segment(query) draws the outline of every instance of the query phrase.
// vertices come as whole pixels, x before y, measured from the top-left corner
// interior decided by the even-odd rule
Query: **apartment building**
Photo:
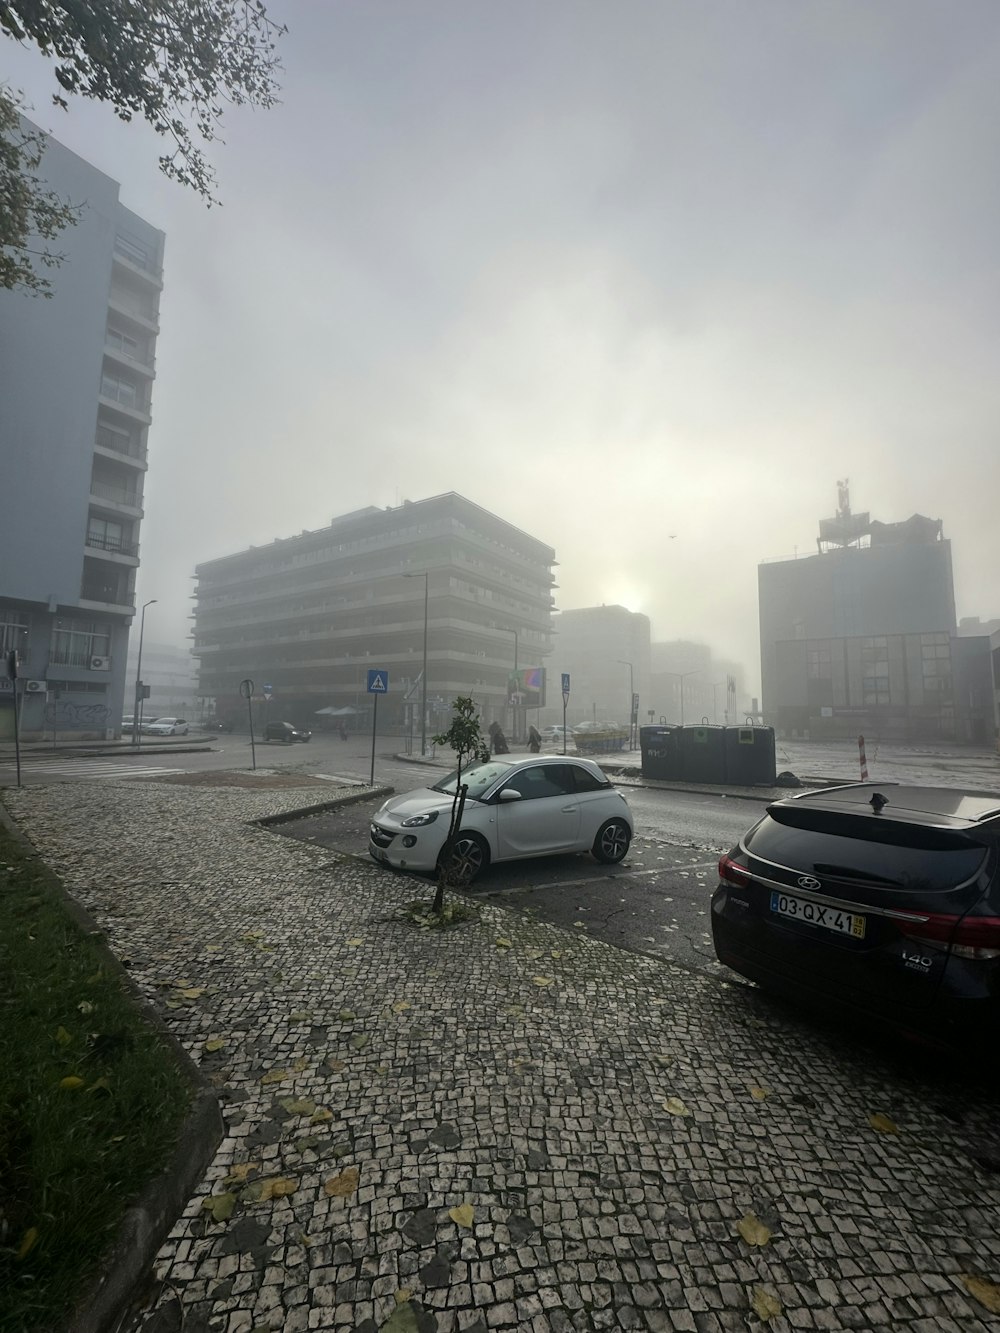
[[[38,172],[60,196],[82,204],[81,220],[61,233],[57,245],[66,260],[48,274],[54,290],[51,299],[0,291],[0,453],[3,458],[3,520],[0,524],[0,646],[20,653],[21,730],[24,737],[106,737],[114,734],[122,716],[127,645],[134,604],[160,298],[164,234],[120,204],[119,184],[51,138]],[[12,735],[14,722],[12,684],[0,667],[0,736]]]
[[[222,715],[246,716],[246,705],[239,697],[240,680],[252,678],[258,700],[269,686],[268,716],[314,727],[333,717],[355,727],[368,717],[367,671],[375,667],[389,672],[389,692],[379,706],[379,722],[398,726],[416,709],[415,729],[421,732],[420,704],[426,696],[427,714],[422,726],[430,735],[447,720],[455,696],[472,696],[480,707],[484,724],[511,725],[510,699],[513,668],[543,667],[551,648],[555,550],[454,492],[385,509],[369,507],[334,518],[329,526],[197,565],[195,576],[194,655],[199,661],[199,694]]]
[[[555,620],[556,639],[553,666],[557,672],[570,674],[571,691],[566,716],[568,725],[573,726],[586,722],[615,722],[622,726],[629,726],[632,694],[639,694],[639,724],[646,722],[650,675],[650,620],[645,615],[615,604],[564,610]],[[553,688],[545,719],[558,724],[562,721],[561,698]]]

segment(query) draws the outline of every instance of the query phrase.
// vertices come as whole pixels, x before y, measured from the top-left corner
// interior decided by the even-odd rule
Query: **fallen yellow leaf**
[[[203,1051],[207,1053],[216,1053],[225,1047],[225,1040],[214,1038],[205,1041],[203,1045]]]
[[[260,1081],[262,1085],[266,1085],[277,1084],[290,1078],[293,1072],[287,1068],[283,1070],[272,1070],[266,1073],[262,1076]]]
[[[771,1240],[771,1233],[768,1227],[751,1212],[747,1212],[737,1225],[737,1230],[749,1246],[765,1246]]]
[[[55,1038],[58,1043],[63,1046],[68,1045],[72,1040],[71,1035],[65,1027],[61,1026],[56,1030]]]
[[[316,1110],[316,1104],[312,1099],[287,1097],[279,1099],[279,1104],[287,1113],[295,1115],[310,1115]]]
[[[759,1102],[765,1100],[768,1095],[769,1090],[762,1087],[754,1086],[750,1086],[749,1091],[752,1099]]]
[[[1000,1286],[992,1281],[973,1274],[963,1273],[959,1275],[961,1280],[971,1295],[990,1312],[1000,1314]]]
[[[232,1214],[236,1201],[236,1195],[230,1192],[210,1196],[204,1199],[202,1205],[203,1209],[211,1213],[214,1221],[219,1222],[226,1221]]]
[[[346,1197],[354,1193],[358,1187],[360,1174],[358,1167],[349,1167],[339,1174],[327,1180],[324,1185],[324,1191],[328,1196],[337,1197]]]
[[[308,1068],[309,1062],[305,1057],[298,1057],[293,1063],[292,1069],[296,1072],[302,1072]]]
[[[691,1114],[683,1100],[677,1097],[670,1097],[662,1103],[662,1108],[672,1115],[683,1117]]]
[[[225,1178],[225,1184],[236,1183],[244,1184],[250,1172],[259,1169],[261,1163],[254,1161],[243,1162],[245,1163],[234,1164]]]
[[[898,1134],[899,1130],[895,1123],[887,1116],[881,1113],[869,1114],[869,1123],[873,1129],[879,1132],[891,1134]]]
[[[760,1286],[755,1286],[750,1304],[751,1308],[761,1321],[766,1323],[771,1319],[781,1315],[783,1308],[779,1298]]]
[[[352,937],[346,941],[348,946],[355,947],[362,945],[364,941],[362,937]]]
[[[179,989],[181,989],[192,986],[192,980],[185,978],[184,978],[171,982],[170,984]]]
[[[542,976],[534,976],[532,980],[534,984],[540,987],[547,987],[553,983],[553,978]]]
[[[504,949],[508,949],[512,947],[512,941],[505,937],[498,937],[495,942],[497,948]]]
[[[397,1305],[408,1301],[412,1295],[412,1290],[408,1288],[400,1288],[394,1294],[394,1299]]]
[[[180,994],[187,999],[199,999],[205,992],[205,988],[193,987],[180,989]]]
[[[326,1108],[320,1107],[311,1115],[310,1124],[317,1124],[327,1122],[333,1120],[333,1112]]]
[[[259,1191],[254,1188],[254,1195],[257,1202],[266,1202],[278,1198],[290,1196],[296,1191],[298,1182],[293,1178],[276,1177],[254,1182],[255,1186],[259,1186]]]
[[[326,1062],[329,1068],[334,1072],[342,1072],[346,1067],[345,1061],[330,1057]]]
[[[404,1001],[399,1001],[392,1005],[392,1010],[396,1013],[402,1013],[412,1008],[411,1002],[403,1000]]]
[[[26,1257],[37,1241],[39,1234],[38,1228],[33,1226],[26,1231],[17,1250],[17,1259],[20,1260]]]
[[[60,1089],[72,1091],[82,1088],[85,1082],[80,1076],[67,1076],[62,1079],[59,1084]]]
[[[449,1216],[459,1227],[467,1229],[471,1228],[474,1220],[474,1209],[472,1205],[468,1203],[463,1204],[451,1207],[449,1210]]]

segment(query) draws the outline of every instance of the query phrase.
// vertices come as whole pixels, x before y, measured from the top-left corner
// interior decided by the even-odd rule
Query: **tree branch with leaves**
[[[457,697],[453,703],[453,716],[449,729],[433,737],[435,746],[450,747],[457,756],[455,788],[450,816],[449,831],[440,855],[438,881],[432,910],[439,915],[443,911],[445,886],[458,879],[453,873],[454,850],[460,832],[468,786],[461,781],[462,772],[471,760],[486,762],[490,757],[489,748],[482,734],[475,704],[471,697]]]

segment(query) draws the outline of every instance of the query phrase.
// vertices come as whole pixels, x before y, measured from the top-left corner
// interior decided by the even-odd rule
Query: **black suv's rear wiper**
[[[853,867],[816,863],[813,868],[817,874],[864,881],[869,883],[886,885],[893,887],[904,887],[900,882],[868,871],[858,869]]]

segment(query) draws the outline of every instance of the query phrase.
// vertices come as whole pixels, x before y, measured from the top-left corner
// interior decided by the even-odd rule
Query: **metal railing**
[[[88,532],[84,543],[89,547],[135,558],[138,554],[138,545],[120,538],[110,537]]]
[[[84,582],[81,588],[81,596],[83,600],[123,606],[134,606],[134,590],[127,586],[104,583],[97,584]]]
[[[146,456],[146,451],[141,444],[129,437],[99,426],[96,432],[96,444],[101,447],[106,448],[123,455],[130,457],[144,460]]]
[[[139,493],[135,491],[129,491],[123,488],[114,486],[100,481],[92,480],[90,489],[91,495],[118,503],[135,507],[141,507],[141,498]]]

